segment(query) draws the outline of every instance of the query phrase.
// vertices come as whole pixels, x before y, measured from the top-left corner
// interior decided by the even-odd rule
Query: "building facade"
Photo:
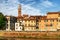
[[[21,20],[22,20],[24,28],[24,31],[58,31],[56,30],[60,29],[60,21],[59,23],[60,19],[60,15],[59,17],[60,13],[60,12],[48,12],[46,16],[40,16],[42,15],[38,16],[33,16],[23,15],[25,14],[21,15],[21,5],[17,8],[19,9],[20,7],[20,10],[18,10],[18,19]],[[20,17],[20,18],[19,19],[19,17]],[[23,23],[23,21],[24,21],[24,22]]]
[[[14,25],[15,31],[56,31],[60,30],[60,12],[48,12],[46,16],[40,16],[42,15],[38,16],[37,15],[33,16],[32,15],[30,16],[26,14],[23,14],[22,16],[21,9],[21,5],[19,5],[18,8],[18,16],[16,17],[17,21],[14,21],[14,23],[15,27]],[[12,24],[10,21],[10,20],[9,18],[8,24]],[[9,25],[8,30],[10,30],[10,26],[12,25]],[[13,18],[13,20],[14,20],[14,19]],[[11,21],[12,21],[12,20],[11,19]]]
[[[17,21],[16,17],[12,16],[6,16],[7,21],[6,26],[6,31],[10,31],[15,30],[15,22]]]

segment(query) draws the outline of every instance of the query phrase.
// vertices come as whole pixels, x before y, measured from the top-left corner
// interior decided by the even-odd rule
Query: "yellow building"
[[[60,17],[60,12],[48,12],[47,14],[47,18],[51,18],[49,19],[53,18],[54,19],[55,17],[56,21],[56,23],[55,21],[53,25],[57,26],[56,27],[58,31],[60,28],[60,21],[59,23]],[[57,25],[55,25],[55,24],[56,24]]]
[[[39,30],[42,31],[57,31],[57,23],[58,23],[56,18],[50,18],[48,19],[45,15],[43,18],[42,16],[39,20]]]
[[[18,18],[17,22],[22,21],[23,22],[24,30],[25,31],[58,31],[56,30],[60,29],[60,15],[59,17],[60,13],[60,12],[48,12],[46,16],[31,16],[25,15],[21,15],[21,4],[18,8],[18,15],[17,20]]]
[[[60,12],[48,12],[47,14],[47,18],[58,18]]]
[[[57,29],[59,32],[60,28],[60,14],[59,12],[58,21],[58,25]]]
[[[23,20],[24,22],[24,30],[27,31],[35,31],[36,30],[36,26],[35,28],[36,24],[35,17],[33,16],[27,17],[27,15],[25,15]]]

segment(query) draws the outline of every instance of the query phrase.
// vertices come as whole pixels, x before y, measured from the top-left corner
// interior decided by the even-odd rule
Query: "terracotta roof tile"
[[[49,12],[46,14],[60,14],[60,12]]]

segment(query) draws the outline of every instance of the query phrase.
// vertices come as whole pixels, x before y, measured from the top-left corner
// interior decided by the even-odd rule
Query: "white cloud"
[[[18,0],[8,0],[6,4],[5,2],[0,4],[1,5],[0,8],[0,12],[3,12],[5,16],[6,15],[12,15],[17,16],[18,12],[17,13],[18,9],[18,4],[19,4]],[[40,15],[40,11],[39,10],[34,8],[29,5],[24,5],[23,3],[22,8],[22,13],[25,14],[25,13],[31,15]]]
[[[30,4],[23,4],[18,2],[20,1],[16,0],[8,0],[7,3],[4,1],[1,3],[0,4],[0,12],[2,12],[6,15],[12,15],[17,16],[18,14],[17,10],[18,12],[18,4],[22,4],[22,14],[26,14],[33,15],[42,15],[41,11],[42,13],[41,9],[37,9],[31,6],[31,5],[35,4],[35,1]],[[41,5],[44,6],[44,8],[46,7],[50,7],[54,5],[53,3],[47,0],[44,1],[43,0],[41,4],[40,2],[40,7]],[[33,1],[31,0],[25,0],[28,1]],[[43,8],[42,6],[41,8]],[[38,4],[38,6],[39,6],[39,5]],[[44,13],[43,12],[43,14],[44,14]]]
[[[41,15],[41,11],[30,6],[31,5],[26,5],[22,4],[22,8],[23,6],[22,11],[23,9],[22,13],[23,13],[26,14],[24,13],[31,15]]]
[[[51,7],[55,5],[51,2],[47,0],[45,1],[44,1],[40,4],[45,7]]]
[[[30,1],[34,1],[32,0],[21,0],[24,1],[28,1],[26,2]]]
[[[19,4],[18,0],[14,1],[16,0],[8,0],[6,4],[4,0],[4,2],[0,4],[0,12],[1,12],[5,15],[12,15],[17,16],[17,12],[18,4]]]

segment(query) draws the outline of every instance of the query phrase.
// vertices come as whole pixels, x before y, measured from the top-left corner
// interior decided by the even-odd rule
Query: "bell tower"
[[[21,17],[21,4],[19,4],[18,7],[18,17]]]

